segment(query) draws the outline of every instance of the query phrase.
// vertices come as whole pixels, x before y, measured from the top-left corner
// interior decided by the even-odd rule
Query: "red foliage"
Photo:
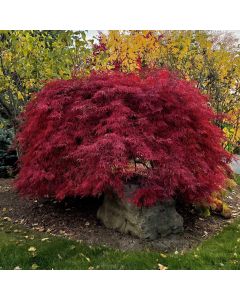
[[[111,188],[121,195],[125,182],[133,182],[140,185],[132,201],[139,205],[152,205],[159,199],[177,196],[191,202],[199,202],[209,200],[212,192],[219,189],[225,180],[229,155],[221,146],[222,132],[212,122],[215,116],[207,105],[207,98],[188,82],[181,80],[166,70],[151,72],[147,75],[126,74],[115,72],[92,74],[88,78],[68,81],[60,80],[47,84],[28,105],[23,116],[23,125],[17,137],[22,153],[20,161],[21,169],[15,185],[21,194],[40,197],[45,196],[54,197],[60,200],[67,196],[76,196],[99,195]]]
[[[106,45],[106,44],[107,43],[103,42],[103,38],[100,32],[100,35],[98,37],[98,43],[95,43],[93,46],[93,51],[94,49],[93,54],[94,56],[98,55],[101,52],[103,52],[107,50]]]

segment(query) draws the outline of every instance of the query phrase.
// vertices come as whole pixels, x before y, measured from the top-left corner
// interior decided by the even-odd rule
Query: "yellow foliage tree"
[[[31,95],[44,85],[48,81],[52,79],[61,78],[67,79],[72,77],[76,72],[80,72],[83,68],[87,71],[87,59],[91,53],[91,51],[86,40],[86,36],[85,32],[60,31],[20,31],[0,31],[0,125],[10,126],[16,130],[17,124],[17,117],[31,97]]]
[[[158,41],[159,37],[158,33],[153,31],[146,31],[110,31],[106,34],[101,34],[99,38],[99,44],[95,45],[94,58],[93,62],[95,69],[114,69],[118,68],[122,71],[127,72],[131,72],[139,69],[142,65],[153,66],[156,61],[158,60],[160,51],[160,45]]]

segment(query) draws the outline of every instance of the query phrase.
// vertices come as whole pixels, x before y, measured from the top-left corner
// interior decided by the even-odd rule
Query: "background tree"
[[[142,68],[142,66],[147,66],[152,67],[159,57],[160,52],[160,45],[158,41],[159,37],[158,32],[154,31],[149,31],[110,31],[106,34],[100,34],[98,38],[98,43],[95,43],[93,50],[93,64],[96,70],[117,69],[126,72],[130,72],[138,70]]]
[[[172,31],[166,33],[161,41],[160,61],[159,59],[160,66],[166,66],[172,70],[176,70],[181,76],[196,82],[196,86],[200,88],[205,93],[210,95],[210,104],[217,113],[223,117],[218,121],[218,125],[223,129],[227,136],[228,140],[226,146],[230,151],[235,146],[240,137],[239,125],[240,109],[240,92],[239,88],[240,70],[240,64],[239,49],[237,46],[237,40],[230,34],[213,32],[195,31]]]
[[[1,31],[0,34],[0,126],[7,125],[14,128],[15,132],[17,125],[17,117],[23,108],[30,99],[32,94],[37,91],[48,81],[55,78],[62,78],[67,79],[80,72],[83,68],[87,72],[86,62],[90,52],[90,48],[87,41],[85,32],[81,31],[77,32],[67,31]]]

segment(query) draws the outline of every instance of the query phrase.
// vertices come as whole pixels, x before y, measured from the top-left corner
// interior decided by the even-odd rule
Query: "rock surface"
[[[151,240],[166,236],[170,234],[174,234],[183,232],[183,219],[176,211],[174,202],[172,199],[168,199],[162,202],[158,202],[154,207],[138,207],[126,200],[121,200],[115,193],[106,194],[102,205],[97,212],[97,216],[106,227],[114,229],[126,234],[129,233],[142,239],[149,239]],[[136,185],[126,185],[124,198],[129,198],[136,188]]]

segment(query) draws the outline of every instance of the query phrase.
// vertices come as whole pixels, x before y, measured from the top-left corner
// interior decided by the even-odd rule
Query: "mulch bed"
[[[205,219],[200,217],[195,214],[184,214],[184,225],[185,229],[183,235],[172,236],[160,239],[156,241],[144,241],[129,235],[124,235],[113,230],[105,228],[96,218],[96,213],[101,201],[97,201],[93,199],[81,200],[71,200],[60,202],[45,199],[41,200],[32,200],[20,199],[12,186],[13,179],[0,179],[0,217],[7,217],[11,218],[13,222],[25,225],[27,227],[35,230],[83,241],[90,245],[103,245],[124,250],[144,250],[148,249],[166,252],[169,251],[181,251],[189,249],[218,232],[226,225],[232,222],[236,217],[240,216],[240,186],[237,187],[224,198],[232,210],[232,217],[229,221],[219,216],[211,216]]]

